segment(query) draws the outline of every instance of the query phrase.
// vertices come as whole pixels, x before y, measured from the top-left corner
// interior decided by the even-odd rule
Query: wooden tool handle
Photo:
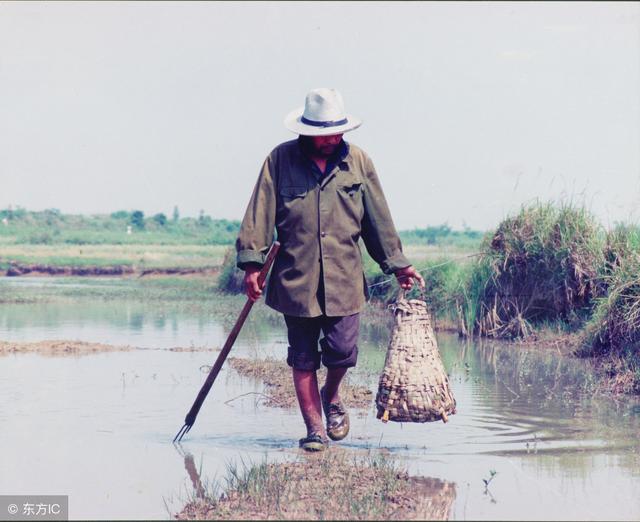
[[[216,378],[242,327],[254,303],[248,298],[220,353],[198,395],[191,409],[188,413],[185,419],[185,424],[192,426],[199,411],[199,410]],[[270,268],[274,261],[281,244],[277,241],[273,243],[258,277],[258,284],[261,289],[264,286],[266,278]]]
[[[273,243],[273,244],[268,253],[264,264],[262,268],[258,277],[258,284],[261,289],[263,288],[266,280],[266,277],[274,261],[280,247],[280,243],[277,241]]]

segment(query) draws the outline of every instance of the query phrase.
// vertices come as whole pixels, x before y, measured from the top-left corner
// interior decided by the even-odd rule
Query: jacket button
[[[322,233],[321,231],[321,237],[325,237],[326,235],[327,234],[323,231]]]

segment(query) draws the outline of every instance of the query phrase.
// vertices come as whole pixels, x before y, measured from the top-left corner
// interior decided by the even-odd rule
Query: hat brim
[[[349,114],[345,116],[347,123],[338,126],[324,127],[319,127],[306,124],[300,120],[304,111],[304,106],[291,112],[285,117],[284,124],[287,129],[296,134],[308,136],[320,136],[340,134],[356,129],[362,124],[361,120]]]

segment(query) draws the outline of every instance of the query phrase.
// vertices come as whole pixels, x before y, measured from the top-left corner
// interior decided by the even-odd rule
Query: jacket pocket
[[[307,188],[300,186],[291,186],[285,187],[280,188],[279,192],[282,198],[286,200],[289,200],[297,198],[303,198],[307,193]]]
[[[337,187],[338,200],[338,207],[341,211],[346,219],[344,223],[349,223],[353,226],[359,228],[364,212],[362,183],[358,182],[341,185]],[[350,233],[354,233],[350,228]]]
[[[309,212],[309,207],[312,203],[307,195],[308,191],[307,187],[301,186],[285,186],[278,189],[279,199],[276,210],[277,228],[284,233],[286,229],[290,229],[294,228],[296,223],[304,222],[304,215]]]
[[[362,183],[355,183],[348,185],[340,186],[339,189],[343,191],[351,197],[353,197],[358,193],[360,192],[361,187]]]

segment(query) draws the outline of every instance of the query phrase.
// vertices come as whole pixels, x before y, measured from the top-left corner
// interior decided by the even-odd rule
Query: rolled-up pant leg
[[[359,322],[360,314],[358,313],[352,315],[339,317],[331,317],[323,316],[322,329],[324,336],[320,341],[322,352],[322,363],[328,368],[345,368],[354,367],[357,361],[358,351]]]
[[[316,370],[320,368],[321,355],[318,347],[318,343],[322,322],[322,317],[309,318],[290,316],[285,314],[284,317],[287,327],[289,345],[288,349],[287,364],[294,369],[309,371]]]

